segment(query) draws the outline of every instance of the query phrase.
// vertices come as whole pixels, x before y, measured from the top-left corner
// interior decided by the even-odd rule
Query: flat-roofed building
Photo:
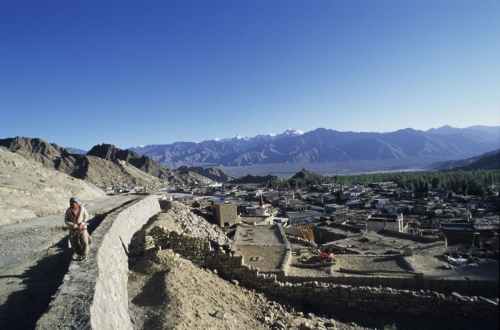
[[[406,228],[407,228],[404,224],[404,220],[403,216],[400,212],[399,214],[368,214],[367,216],[366,227],[367,231],[378,231],[384,229],[400,232],[406,232]]]

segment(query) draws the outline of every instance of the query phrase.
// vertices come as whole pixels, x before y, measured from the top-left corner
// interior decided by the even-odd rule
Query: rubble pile
[[[164,205],[166,215],[188,235],[194,237],[203,237],[220,245],[232,245],[232,240],[227,237],[224,231],[220,229],[217,225],[210,223],[203,218],[191,212],[189,207],[181,203],[173,201],[175,202],[169,202]]]
[[[331,318],[325,313],[314,313],[293,302],[270,296],[256,290],[242,286],[235,280],[227,281],[220,278],[217,271],[199,267],[170,250],[158,250],[146,255],[134,265],[130,280],[134,288],[131,293],[133,303],[131,307],[135,311],[132,321],[134,329],[156,328],[183,329],[201,328],[206,329],[274,329],[278,330],[293,329],[347,330],[352,328],[353,324],[341,322],[338,317]],[[157,286],[139,286],[146,282],[154,282],[156,278],[159,282]],[[361,327],[357,329],[373,329],[374,327]],[[158,227],[154,231],[162,232]],[[154,309],[151,305],[160,307]]]

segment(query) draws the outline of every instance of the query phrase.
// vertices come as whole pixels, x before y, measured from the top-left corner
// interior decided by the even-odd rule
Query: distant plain
[[[326,176],[341,175],[351,175],[367,173],[397,172],[420,171],[430,170],[431,166],[437,162],[450,160],[450,157],[442,157],[442,159],[435,157],[431,158],[415,157],[407,157],[409,158],[384,160],[358,160],[323,163],[290,163],[268,164],[259,164],[247,166],[238,166],[234,167],[222,166],[214,166],[234,176],[242,177],[248,175],[275,175],[284,179],[288,179],[304,168],[314,173]]]

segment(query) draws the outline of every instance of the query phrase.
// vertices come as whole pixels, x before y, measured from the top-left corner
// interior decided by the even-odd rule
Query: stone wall
[[[84,262],[72,262],[62,284],[50,305],[48,312],[41,317],[37,324],[37,329],[132,329],[129,313],[128,302],[128,254],[127,247],[134,233],[138,231],[153,215],[160,212],[160,207],[156,196],[149,196],[136,201],[130,205],[121,208],[106,217],[97,229],[93,232],[88,259]]]
[[[276,275],[260,274],[259,269],[244,265],[243,257],[221,248],[216,251],[212,249],[208,241],[204,238],[190,236],[169,231],[161,227],[154,227],[148,234],[153,238],[148,241],[154,243],[145,249],[171,249],[175,252],[205,268],[216,269],[222,276],[285,298],[327,308],[348,307],[370,312],[385,312],[416,315],[427,314],[438,316],[451,316],[459,314],[466,314],[474,318],[499,319],[498,298],[491,299],[463,296],[458,293],[447,295],[435,291],[425,290],[416,291],[374,286],[362,286],[365,280],[361,277],[342,277],[337,280],[344,284],[320,282],[312,280],[298,283],[282,282],[278,280]],[[381,282],[389,286],[395,281],[406,282],[414,281],[414,278],[397,278],[393,277],[384,279],[379,277],[373,280],[377,284]],[[355,285],[345,285],[346,279]]]
[[[283,227],[279,225],[278,225],[281,235],[285,240],[286,251],[287,251],[285,258],[281,267],[280,275],[284,276],[288,270],[290,264],[292,260],[292,253],[290,243],[286,238],[286,234]]]

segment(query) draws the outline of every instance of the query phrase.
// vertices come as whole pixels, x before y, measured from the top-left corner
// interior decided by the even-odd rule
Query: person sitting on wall
[[[87,223],[89,219],[89,215],[87,211],[80,203],[79,199],[76,197],[71,197],[69,202],[70,206],[65,213],[65,218],[64,220],[69,230],[69,239],[74,252],[77,256],[76,259],[81,261],[86,260],[89,248],[90,239],[87,230]]]

